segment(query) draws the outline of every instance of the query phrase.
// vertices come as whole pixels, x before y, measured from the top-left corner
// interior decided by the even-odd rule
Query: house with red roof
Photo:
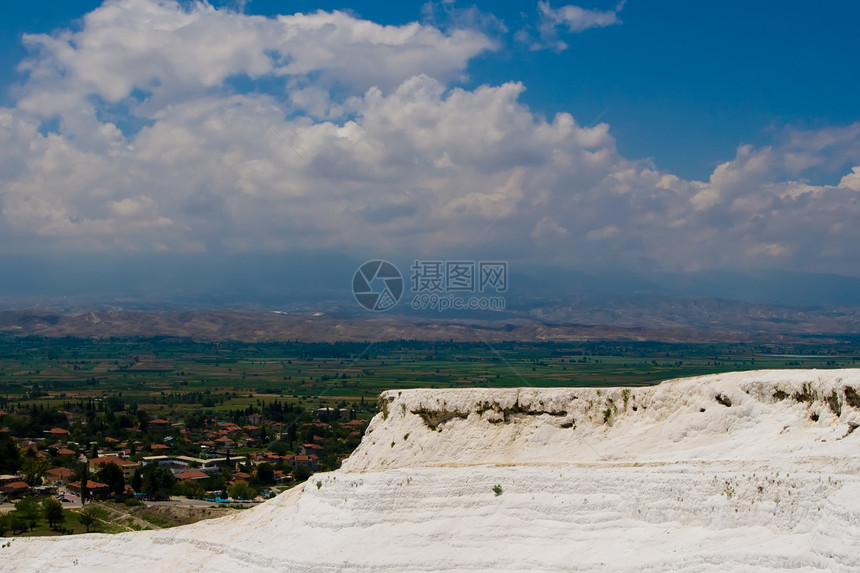
[[[223,436],[215,440],[215,444],[222,447],[231,448],[235,446],[235,442],[227,436]]]
[[[300,451],[301,455],[307,455],[314,454],[321,457],[323,451],[323,447],[317,444],[311,443],[306,443],[301,446]]]
[[[190,480],[195,481],[206,479],[211,476],[201,471],[197,470],[188,470],[176,474],[175,477],[177,480],[182,481]]]
[[[318,471],[318,456],[312,454],[310,455],[299,455],[285,456],[284,459],[285,463],[289,464],[294,470],[300,466],[306,467],[312,471]]]
[[[104,464],[112,463],[118,466],[122,469],[125,480],[130,481],[133,477],[135,471],[140,465],[136,462],[116,456],[104,456],[91,459],[88,463],[88,470],[93,473],[98,472]]]
[[[62,467],[48,469],[45,476],[45,480],[50,483],[59,485],[66,484],[70,478],[74,475],[75,472],[68,468]]]
[[[108,485],[91,480],[87,480],[87,488],[89,492],[90,498],[98,496],[105,496],[110,495],[110,489]],[[81,494],[81,481],[75,481],[68,484],[68,489],[77,495]]]
[[[22,481],[15,481],[6,484],[0,487],[0,492],[4,493],[13,494],[18,494],[26,492],[30,486],[26,482]]]
[[[69,431],[61,428],[56,427],[46,431],[45,432],[48,436],[59,439],[66,439],[69,435]]]

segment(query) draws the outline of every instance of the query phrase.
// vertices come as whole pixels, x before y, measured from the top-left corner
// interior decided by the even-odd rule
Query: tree
[[[86,532],[90,532],[92,526],[93,530],[97,527],[98,515],[98,509],[94,506],[91,505],[83,509],[79,513],[79,522],[86,527]]]
[[[293,477],[296,482],[306,481],[311,475],[311,470],[306,466],[302,465],[298,465],[293,472]]]
[[[262,484],[271,484],[274,480],[274,469],[272,465],[264,462],[257,466],[257,470],[256,477],[258,482]]]
[[[154,465],[147,465],[142,477],[142,489],[149,499],[153,500],[162,499],[169,499],[169,496],[175,484],[175,478],[173,474],[169,469],[152,464]]]
[[[290,448],[290,444],[286,441],[282,440],[277,440],[269,443],[268,446],[268,450],[282,456],[286,455]]]
[[[107,407],[107,411],[112,413],[117,412],[124,410],[125,406],[124,402],[122,398],[116,395],[112,395],[107,398],[106,403]]]
[[[19,534],[23,532],[27,529],[27,525],[26,521],[22,519],[20,515],[17,512],[13,511],[6,514],[7,518],[8,528],[15,534]]]
[[[20,460],[19,450],[11,438],[5,433],[0,433],[0,473],[9,474],[14,474],[18,471]]]
[[[124,493],[125,489],[125,481],[122,469],[116,463],[104,463],[97,474],[99,481],[108,485],[111,493],[118,494]]]
[[[41,513],[41,507],[36,497],[32,496],[27,496],[15,503],[15,509],[14,513],[25,523],[32,529],[35,528],[36,524]]]
[[[62,503],[58,500],[54,498],[45,498],[42,503],[42,507],[44,515],[48,522],[50,528],[55,529],[57,525],[63,524],[65,520],[65,515],[63,509]]]
[[[50,467],[50,463],[46,458],[28,457],[25,456],[20,470],[24,477],[24,481],[31,487],[36,486],[41,484],[42,478]]]
[[[142,476],[140,468],[136,468],[133,475],[131,483],[131,487],[136,493],[141,492],[142,488]]]
[[[224,475],[219,473],[220,474],[211,475],[204,481],[203,486],[206,491],[220,491],[225,489],[228,479]]]
[[[89,490],[87,484],[89,478],[89,474],[87,462],[82,462],[80,466],[79,465],[78,477],[81,485],[80,489],[81,495],[80,493],[81,501],[82,505],[85,504],[86,500],[89,495]]]
[[[242,480],[239,480],[232,485],[228,490],[230,497],[234,499],[249,500],[257,496],[258,492],[251,487],[248,483]]]
[[[200,483],[190,480],[186,480],[176,485],[175,490],[177,494],[190,498],[194,498],[201,499],[205,497],[206,491]]]

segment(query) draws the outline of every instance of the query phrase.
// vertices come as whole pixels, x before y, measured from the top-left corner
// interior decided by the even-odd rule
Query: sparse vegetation
[[[92,530],[96,530],[99,520],[100,515],[103,515],[96,506],[91,505],[82,509],[79,513],[79,521],[86,529],[88,533]]]

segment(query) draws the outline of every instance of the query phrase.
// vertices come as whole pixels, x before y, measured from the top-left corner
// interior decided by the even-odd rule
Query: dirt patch
[[[841,416],[842,411],[842,407],[836,390],[833,390],[830,395],[825,397],[825,400],[831,410],[837,417]]]
[[[158,505],[160,506],[123,508],[124,512],[152,525],[161,528],[166,528],[189,524],[208,519],[218,518],[235,513],[238,509],[231,508],[178,506]]]
[[[856,390],[852,387],[846,386],[844,389],[846,400],[849,405],[855,408],[860,408],[860,396]]]

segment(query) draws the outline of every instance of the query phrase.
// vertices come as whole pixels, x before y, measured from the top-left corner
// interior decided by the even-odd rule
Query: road
[[[201,507],[205,508],[219,505],[218,503],[209,501],[183,498],[178,497],[172,499],[169,501],[148,501],[144,503],[149,507],[165,506],[176,507]],[[252,507],[259,504],[261,502],[245,502],[243,503],[233,503],[227,504],[231,507]]]
[[[148,501],[144,502],[147,507],[156,507],[160,506],[179,507],[205,508],[220,505],[209,501],[190,499],[177,497],[167,501]],[[62,504],[65,509],[77,509],[81,507],[80,497],[65,492],[65,496],[69,501]],[[232,503],[228,506],[241,508],[252,507],[259,504],[261,502],[246,502],[244,503]],[[0,504],[0,513],[8,512],[14,509],[14,503],[7,502]]]

